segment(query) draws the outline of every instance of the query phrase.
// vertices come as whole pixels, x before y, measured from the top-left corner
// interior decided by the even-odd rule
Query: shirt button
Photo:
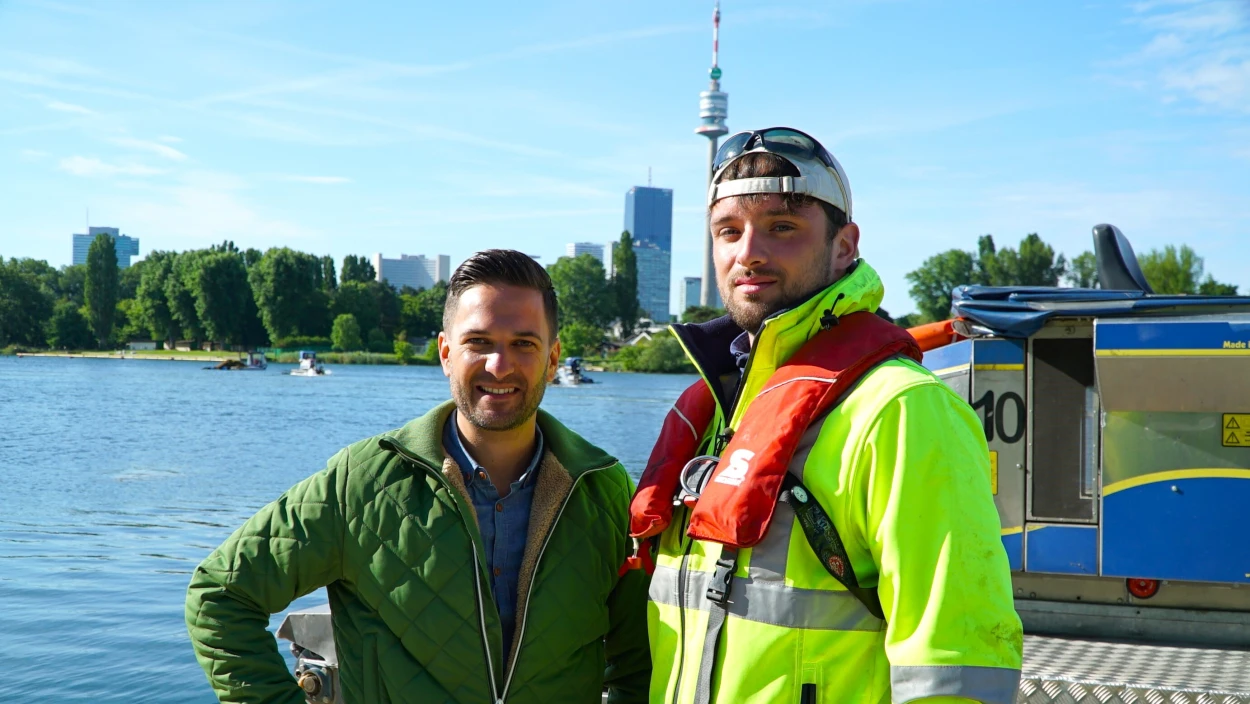
[[[494,575],[498,577],[502,574],[502,569],[499,567],[495,567],[493,570]]]
[[[484,471],[479,471],[477,476],[481,479],[487,479],[486,475]]]
[[[497,512],[502,512],[504,509],[502,505],[502,503],[497,503],[495,506]]]

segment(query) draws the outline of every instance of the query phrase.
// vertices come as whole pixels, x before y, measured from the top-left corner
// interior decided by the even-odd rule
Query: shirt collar
[[[489,479],[489,471],[484,467],[468,452],[458,432],[457,421],[458,411],[452,410],[445,424],[443,435],[443,446],[460,468],[468,485],[481,478],[478,473],[485,473]],[[542,430],[535,424],[536,441],[535,452],[525,470],[516,482],[523,486],[531,484],[543,454],[545,445]]]

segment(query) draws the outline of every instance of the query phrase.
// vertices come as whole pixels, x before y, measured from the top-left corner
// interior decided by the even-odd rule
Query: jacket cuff
[[[986,704],[1015,704],[1021,673],[1015,669],[975,666],[891,666],[892,704],[903,704],[928,697],[951,696],[962,697]]]

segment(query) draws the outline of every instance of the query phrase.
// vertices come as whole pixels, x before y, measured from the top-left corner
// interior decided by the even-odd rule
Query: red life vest
[[[687,531],[691,538],[716,542],[735,548],[753,547],[765,537],[777,503],[782,482],[803,434],[815,420],[837,403],[870,369],[891,358],[903,355],[919,361],[923,355],[910,333],[866,311],[842,316],[835,325],[821,331],[807,341],[793,357],[774,372],[744,414],[693,509]],[[707,384],[700,380],[683,392],[665,420],[631,505],[631,537],[644,539],[661,533],[670,523],[682,468],[697,455],[705,433],[715,416],[716,400]]]

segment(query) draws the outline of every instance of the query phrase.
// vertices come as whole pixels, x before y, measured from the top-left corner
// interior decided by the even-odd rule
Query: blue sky
[[[674,189],[673,280],[699,272],[707,142],[692,132],[710,58],[710,2],[194,3],[0,1],[0,254],[69,264],[72,234],[90,224],[113,226],[141,239],[142,250],[198,248],[230,238],[243,247],[290,246],[320,254],[449,254],[454,265],[479,248],[513,246],[554,262],[569,241],[607,241],[620,235],[625,190],[647,182]],[[977,236],[990,232],[1002,246],[1035,231],[1070,257],[1090,247],[1090,228],[1101,221],[1120,225],[1139,251],[1183,242],[1195,247],[1215,276],[1250,291],[1250,4],[1245,0],[1008,3],[925,0],[810,2],[724,0],[720,55],[732,131],[785,123],[812,133],[836,154],[850,176],[864,254],[887,282],[886,308],[896,314],[913,310],[904,276],[937,250],[974,247]]]

